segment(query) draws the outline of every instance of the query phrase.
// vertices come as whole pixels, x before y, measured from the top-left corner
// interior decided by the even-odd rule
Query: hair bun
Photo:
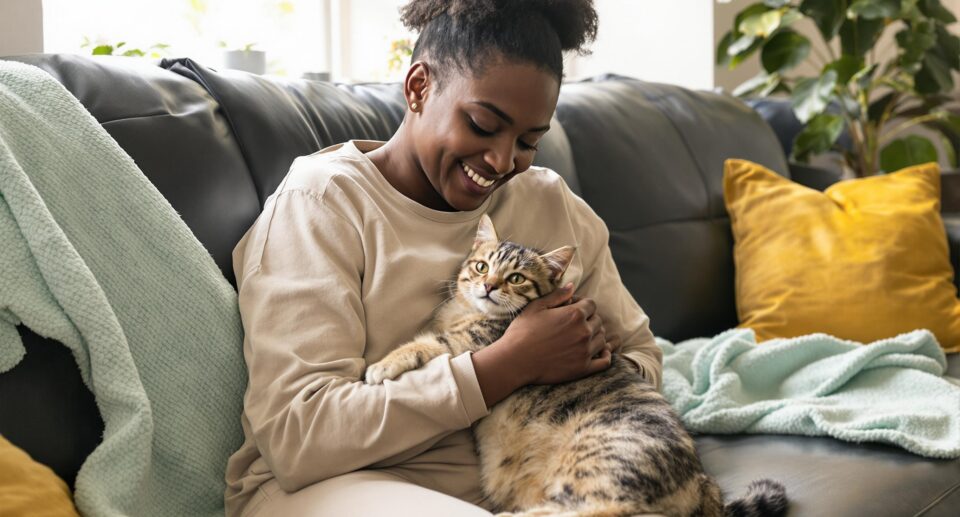
[[[596,37],[598,21],[592,0],[412,0],[401,9],[401,21],[407,27],[421,33],[431,21],[445,14],[458,24],[476,25],[484,22],[493,17],[520,17],[538,14],[547,20],[559,36],[562,50],[583,52],[586,44],[593,41]]]

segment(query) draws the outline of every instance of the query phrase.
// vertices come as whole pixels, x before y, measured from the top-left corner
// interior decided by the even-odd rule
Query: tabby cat
[[[718,484],[704,472],[693,441],[664,397],[625,359],[614,353],[610,368],[586,378],[557,385],[530,385],[514,392],[473,427],[480,460],[485,506],[504,515],[543,516],[629,516],[645,512],[671,516],[784,515],[787,503],[784,487],[775,481],[762,480],[752,483],[745,498],[724,505]],[[530,301],[556,288],[576,249],[566,246],[546,254],[508,241],[499,242],[490,218],[483,214],[472,251],[459,270],[454,296],[439,308],[431,328],[367,368],[364,382],[375,385],[418,367],[446,352],[455,355],[481,348],[500,338],[514,317]]]

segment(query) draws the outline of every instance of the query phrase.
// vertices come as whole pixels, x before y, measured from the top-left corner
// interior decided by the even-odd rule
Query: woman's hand
[[[612,346],[607,342],[605,330],[593,299],[572,297],[572,286],[560,288],[545,296],[530,303],[511,324],[497,344],[509,350],[523,384],[554,384],[578,379],[610,367]]]
[[[610,365],[612,352],[620,348],[620,340],[615,336],[607,343],[604,326],[592,300],[572,297],[573,289],[569,286],[555,291],[530,303],[512,323],[498,341],[474,353],[472,357],[476,375],[487,406],[491,407],[520,387],[530,384],[553,384],[578,379],[605,369]]]

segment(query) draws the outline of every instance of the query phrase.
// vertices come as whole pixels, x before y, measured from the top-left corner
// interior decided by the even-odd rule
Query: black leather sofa
[[[722,197],[722,163],[728,156],[750,159],[788,176],[788,164],[775,134],[757,113],[731,97],[616,77],[564,84],[552,129],[543,142],[536,162],[554,168],[605,220],[610,230],[610,245],[626,285],[649,314],[656,334],[675,341],[712,335],[736,325],[732,239]],[[348,139],[387,139],[400,123],[405,107],[397,84],[334,85],[327,83],[265,78],[241,73],[217,72],[186,59],[151,62],[125,58],[92,58],[68,55],[31,55],[11,58],[44,68],[70,90],[132,157],[183,218],[232,283],[230,252],[281,180],[293,158]],[[703,461],[725,490],[738,495],[752,478],[777,477],[787,486],[793,516],[960,516],[960,460],[928,460],[885,445],[844,443],[827,438],[788,436],[706,435],[697,438]],[[84,458],[98,443],[103,427],[91,394],[82,383],[71,355],[61,346],[20,327],[28,353],[20,366],[0,375],[0,433],[72,483]],[[956,221],[950,227],[955,271],[960,233]],[[950,374],[960,378],[960,356],[950,356]]]

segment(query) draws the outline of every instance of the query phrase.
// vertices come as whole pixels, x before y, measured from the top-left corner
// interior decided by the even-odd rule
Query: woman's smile
[[[486,178],[477,172],[467,164],[463,162],[459,162],[459,167],[462,174],[464,186],[469,192],[478,195],[484,195],[488,193],[496,182],[496,180]]]

